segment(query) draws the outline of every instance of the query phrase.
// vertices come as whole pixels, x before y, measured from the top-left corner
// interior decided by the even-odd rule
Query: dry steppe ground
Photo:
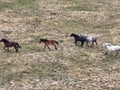
[[[0,38],[5,38],[9,40],[19,42],[22,48],[19,49],[19,53],[15,53],[15,49],[11,48],[9,53],[3,50],[3,43],[0,43],[0,90],[120,90],[120,53],[117,57],[110,56],[105,54],[106,49],[101,46],[103,42],[107,42],[111,43],[115,45],[120,45],[120,0],[0,0]],[[71,37],[69,37],[71,33],[91,35],[97,37],[99,46],[90,47],[84,46],[84,48],[80,47],[74,45],[74,39]],[[38,43],[40,38],[47,38],[57,40],[60,44],[59,48],[56,52],[51,45],[52,50],[50,52],[47,48],[45,51],[43,49],[44,45]]]

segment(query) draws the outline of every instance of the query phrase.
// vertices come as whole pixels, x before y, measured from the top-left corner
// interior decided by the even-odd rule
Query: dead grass
[[[119,45],[119,37],[120,31],[119,33],[120,25],[119,27],[120,21],[119,12],[120,8],[119,4],[119,0],[93,0],[92,2],[89,0],[45,0],[10,0],[6,1],[0,1],[0,38],[7,38],[8,40],[17,41],[22,47],[16,55],[14,48],[10,48],[10,52],[3,51],[3,43],[0,44],[0,89],[3,90],[63,90],[87,90],[85,89],[94,90],[120,90],[119,84],[120,78],[120,66],[119,57],[120,55],[116,57],[112,57],[104,54],[105,50],[101,45],[104,42],[108,42]],[[75,46],[73,38],[68,37],[73,32],[79,34],[81,33],[95,36],[98,38],[98,42],[99,46],[97,47],[87,47],[85,44],[84,48],[79,47]],[[39,44],[38,42],[40,38],[46,38],[58,40],[60,44],[59,48],[56,52],[52,46],[50,52],[47,48],[45,51],[43,50],[44,44]]]

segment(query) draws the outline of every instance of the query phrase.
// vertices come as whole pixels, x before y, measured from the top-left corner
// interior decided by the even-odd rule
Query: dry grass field
[[[3,43],[0,43],[0,90],[120,90],[120,53],[117,57],[110,56],[105,54],[106,49],[101,46],[103,42],[107,42],[111,43],[115,45],[120,45],[120,0],[0,0],[0,39],[5,38],[11,41],[15,41],[19,43],[22,47],[17,54],[14,49],[10,47],[10,52],[7,52],[3,49],[4,45]],[[91,47],[87,47],[85,44],[83,48],[74,45],[74,39],[70,35],[71,33],[84,34],[94,36],[98,38],[98,46]],[[51,52],[47,48],[44,52],[44,44],[38,44],[40,38],[45,38],[57,40],[60,44],[59,49],[56,51],[51,45]]]

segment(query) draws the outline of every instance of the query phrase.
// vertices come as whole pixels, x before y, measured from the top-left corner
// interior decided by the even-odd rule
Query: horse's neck
[[[114,47],[111,46],[106,46],[107,49],[110,50]]]
[[[74,36],[74,39],[79,39],[81,37],[77,36]]]
[[[5,44],[3,45],[5,45],[9,43],[9,41],[2,42]]]
[[[8,42],[3,42],[3,43],[6,47],[8,44]]]
[[[5,41],[4,43],[9,43],[9,41]]]
[[[80,37],[78,35],[74,35],[74,37]]]

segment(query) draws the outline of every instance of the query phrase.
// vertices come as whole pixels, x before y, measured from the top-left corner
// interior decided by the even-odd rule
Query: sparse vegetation
[[[119,80],[120,82],[120,63],[119,56],[113,57],[104,54],[106,49],[100,45],[104,42],[108,42],[113,44],[120,45],[119,41],[120,35],[120,1],[118,0],[59,0],[0,0],[0,38],[6,38],[6,39],[19,42],[20,46],[22,47],[17,54],[13,52],[15,52],[13,48],[10,48],[10,52],[4,51],[2,42],[0,45],[0,90],[87,90],[120,90]],[[68,36],[73,32],[77,34],[83,33],[81,34],[92,35],[98,38],[98,47],[94,46],[95,47],[87,47],[85,44],[84,48],[78,47],[74,45],[73,39]],[[56,52],[51,45],[51,52],[47,49],[44,51],[43,49],[44,45],[38,43],[40,38],[45,38],[57,40],[60,44],[59,48]]]

